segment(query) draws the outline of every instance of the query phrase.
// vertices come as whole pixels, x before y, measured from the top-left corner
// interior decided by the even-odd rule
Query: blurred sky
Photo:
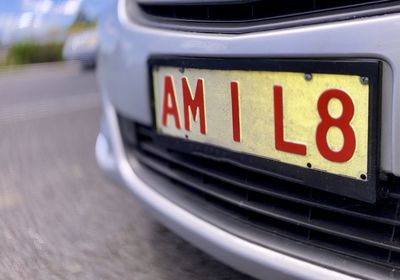
[[[81,8],[90,17],[95,18],[112,0],[0,0],[0,44],[8,44],[14,41],[32,38],[39,40],[45,40],[53,36],[56,38],[63,36],[63,31],[75,18],[77,13]]]

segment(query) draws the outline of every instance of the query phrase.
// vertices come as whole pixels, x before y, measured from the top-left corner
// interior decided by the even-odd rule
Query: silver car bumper
[[[105,96],[103,99],[104,115],[102,130],[98,136],[96,144],[96,155],[98,163],[108,177],[124,186],[130,191],[167,227],[193,244],[223,262],[237,269],[260,279],[347,279],[359,279],[327,269],[251,243],[226,232],[208,223],[173,203],[146,184],[141,178],[146,177],[150,179],[152,176],[132,158],[128,160],[124,151],[120,136],[116,114],[113,106]]]
[[[101,40],[98,75],[103,98],[104,114],[104,125],[97,139],[96,152],[98,163],[108,176],[122,184],[129,190],[169,228],[206,252],[237,269],[261,279],[353,279],[354,274],[374,279],[391,279],[395,276],[380,274],[363,266],[336,259],[334,267],[344,266],[346,271],[351,271],[353,276],[347,275],[256,244],[237,237],[207,222],[177,205],[156,191],[153,186],[162,183],[132,157],[128,158],[123,146],[117,119],[118,112],[141,124],[150,125],[152,121],[149,99],[149,75],[147,61],[150,56],[159,54],[196,56],[294,58],[373,58],[383,61],[381,162],[382,169],[400,176],[400,134],[400,90],[400,15],[398,14],[281,30],[238,35],[205,34],[155,29],[134,24],[126,17],[124,9],[124,1],[119,1],[117,11],[102,22],[100,30]],[[324,252],[321,256],[324,263],[329,263],[330,259]]]
[[[102,22],[100,29],[100,48],[99,63],[107,66],[100,69],[100,82],[103,88],[112,93],[109,98],[120,113],[146,125],[150,125],[152,119],[148,95],[149,89],[149,83],[148,60],[150,56],[157,55],[204,57],[223,57],[304,58],[340,58],[344,59],[365,58],[380,59],[383,63],[382,113],[381,140],[381,168],[385,171],[400,176],[400,125],[400,109],[400,35],[400,14],[393,14],[359,19],[278,30],[237,35],[221,34],[209,34],[175,31],[151,28],[135,24],[128,17],[124,8],[125,0],[118,2],[118,11]]]

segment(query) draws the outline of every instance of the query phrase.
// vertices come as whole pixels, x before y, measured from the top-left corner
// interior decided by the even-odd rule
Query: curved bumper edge
[[[150,187],[137,176],[135,170],[142,168],[135,160],[128,162],[124,153],[115,112],[111,104],[105,100],[104,107],[105,119],[96,143],[96,157],[99,165],[109,178],[123,185],[129,190],[167,227],[188,241],[219,260],[236,269],[260,279],[357,279],[350,276],[300,260],[249,242],[227,232],[201,219],[175,204]]]

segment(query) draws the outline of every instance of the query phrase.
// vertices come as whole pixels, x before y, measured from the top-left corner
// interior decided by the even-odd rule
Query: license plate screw
[[[360,77],[360,80],[361,84],[366,85],[368,85],[369,81],[368,77]]]
[[[307,73],[304,74],[304,78],[307,82],[308,81],[312,80],[312,74],[308,73]]]

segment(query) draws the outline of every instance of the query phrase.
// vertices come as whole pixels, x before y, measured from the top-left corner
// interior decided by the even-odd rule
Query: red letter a
[[[177,106],[174,88],[173,81],[171,76],[165,76],[164,87],[164,95],[162,111],[162,124],[167,127],[167,123],[168,115],[170,115],[174,117],[176,129],[180,129],[181,127],[179,118],[179,114]]]

